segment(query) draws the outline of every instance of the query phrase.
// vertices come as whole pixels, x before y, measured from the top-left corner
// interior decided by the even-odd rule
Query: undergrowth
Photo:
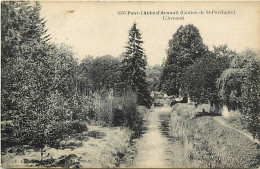
[[[192,105],[184,104],[179,104],[174,106],[171,114],[170,127],[170,136],[180,141],[184,148],[186,167],[196,167],[219,168],[248,168],[257,167],[260,165],[259,156],[260,155],[258,146],[242,135],[241,134],[218,123],[211,117],[207,116],[194,118],[196,115],[195,109]]]

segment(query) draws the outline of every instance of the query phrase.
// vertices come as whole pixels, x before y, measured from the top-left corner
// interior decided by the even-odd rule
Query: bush
[[[65,121],[61,122],[55,122],[50,125],[45,133],[45,137],[43,137],[47,140],[42,144],[47,144],[50,146],[54,146],[56,142],[56,140],[66,138],[68,135],[76,133],[80,133],[84,131],[87,131],[88,129],[85,122],[79,121]]]
[[[114,114],[113,121],[113,126],[123,126],[125,123],[125,119],[124,112],[122,108],[123,107],[117,106],[113,108],[113,116]]]
[[[73,130],[78,133],[80,133],[84,131],[87,131],[88,129],[85,122],[79,121],[73,121],[72,123],[71,121],[71,126],[70,126],[72,130]]]
[[[93,100],[94,110],[94,119],[100,124],[105,123],[111,127],[116,126],[123,126],[127,127],[133,131],[139,136],[141,132],[143,127],[143,114],[144,112],[137,111],[137,94],[131,91],[125,91],[127,92],[123,92],[121,96],[116,96],[118,97],[113,96],[112,92],[110,92],[107,96],[101,97],[100,93],[95,93],[94,96]]]

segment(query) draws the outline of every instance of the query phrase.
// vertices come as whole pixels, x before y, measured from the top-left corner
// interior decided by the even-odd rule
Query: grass
[[[120,126],[124,126],[129,128],[135,132],[138,135],[143,125],[143,120],[144,116],[143,115],[146,110],[144,110],[138,106],[137,101],[137,96],[134,92],[130,91],[126,91],[120,96],[113,96],[112,92],[104,96],[102,96],[98,93],[94,94],[93,102],[94,112],[94,119],[97,123],[99,125],[106,125],[112,127]]]
[[[198,117],[194,118],[199,110],[192,105],[184,104],[179,104],[173,107],[173,112],[171,113],[170,128],[170,135],[176,143],[177,141],[184,147],[178,151],[183,151],[183,159],[186,159],[182,162],[182,166],[189,167],[223,168],[255,168],[259,167],[260,163],[260,158],[259,147],[254,143],[239,133],[222,125],[218,123],[210,116],[206,116]],[[201,109],[205,106],[201,106],[200,110]]]
[[[60,141],[59,148],[51,148],[47,146],[43,149],[44,153],[43,161],[41,160],[40,151],[29,148],[24,150],[23,153],[17,154],[14,149],[10,151],[11,149],[7,150],[2,156],[2,167],[9,168],[34,167],[38,166],[43,167],[81,167],[88,168],[92,167],[107,168],[111,168],[119,166],[120,160],[124,155],[129,145],[131,138],[132,133],[129,129],[117,127],[106,127],[94,126],[88,125],[89,131],[86,131],[72,135],[68,138]]]
[[[92,101],[93,107],[91,110],[92,115],[88,120],[89,126],[85,121],[79,120],[60,122],[56,123],[49,132],[52,139],[50,143],[46,143],[42,151],[34,145],[20,145],[5,146],[5,150],[2,149],[2,166],[9,168],[24,167],[33,167],[37,166],[46,167],[85,167],[83,168],[96,167],[103,168],[118,167],[128,150],[132,139],[140,137],[143,131],[147,108],[137,105],[137,97],[135,93],[128,91],[119,96],[114,97],[112,93],[101,97],[100,93],[95,93]]]

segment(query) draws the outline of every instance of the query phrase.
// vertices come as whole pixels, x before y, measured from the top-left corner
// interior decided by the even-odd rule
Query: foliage
[[[139,105],[143,105],[149,108],[151,105],[151,100],[150,93],[148,89],[148,84],[146,80],[146,71],[145,73],[147,63],[146,62],[146,56],[142,47],[143,42],[141,36],[141,34],[138,28],[136,23],[135,22],[129,31],[129,39],[127,43],[126,50],[127,51],[123,54],[122,67],[122,78],[126,86],[137,93],[138,99],[138,103]]]
[[[147,82],[151,91],[158,91],[159,89],[160,75],[161,77],[162,68],[161,66],[157,64],[158,65],[150,66],[148,65],[146,70],[147,78]]]
[[[75,131],[76,133],[80,133],[84,131],[87,131],[88,129],[85,122],[79,121],[73,121],[71,124],[71,129]]]
[[[133,131],[134,131],[136,135],[140,135],[141,130],[142,132],[143,124],[143,113],[145,112],[141,112],[137,111],[137,96],[135,92],[131,91],[126,91],[120,96],[115,96],[114,97],[113,92],[108,93],[107,95],[102,97],[99,93],[95,93],[94,96],[93,100],[94,110],[94,119],[101,124],[105,124],[111,126],[123,126],[127,127]]]
[[[41,8],[39,3],[37,2],[33,5],[29,5],[29,2],[25,2],[21,1],[19,2],[9,1],[1,3],[1,22],[2,20],[1,29],[2,33],[1,34],[1,52],[4,57],[1,57],[2,66],[6,66],[7,62],[10,61],[15,58],[18,53],[21,54],[20,49],[28,45],[32,45],[38,42],[45,44],[49,39],[49,35],[46,32],[45,26],[45,22],[40,16],[39,12]]]
[[[192,100],[199,104],[210,102],[211,106],[211,112],[220,113],[221,106],[225,104],[227,105],[229,109],[239,109],[243,114],[242,118],[248,124],[248,130],[252,133],[254,137],[259,137],[259,113],[259,53],[248,50],[239,55],[235,52],[229,49],[225,45],[218,47],[214,47],[213,52],[207,51],[207,47],[203,43],[197,28],[192,25],[188,25],[184,27],[182,25],[173,36],[173,38],[169,42],[169,48],[167,51],[167,57],[162,66],[163,67],[159,88],[164,91],[169,95],[179,95],[181,91],[182,95],[188,94]]]
[[[198,58],[202,56],[207,49],[208,48],[204,45],[198,29],[193,25],[187,25],[185,26],[180,26],[177,30],[177,31],[173,36],[173,40],[172,38],[169,42],[169,47],[167,51],[167,58],[163,64],[163,68],[161,80],[161,86],[162,90],[166,92],[169,95],[179,95],[179,91],[182,86],[180,82],[180,80],[187,69],[187,67],[191,65]]]
[[[46,75],[50,72],[49,66],[51,58],[45,55],[45,51],[48,51],[48,46],[44,44],[44,39],[40,37],[45,31],[43,21],[36,16],[38,14],[39,6],[37,2],[35,6],[31,6],[26,2],[2,2],[2,13],[3,21],[2,28],[6,34],[2,34],[1,40],[2,46],[2,57],[3,65],[1,70],[2,72],[2,112],[4,120],[12,120],[15,129],[13,134],[14,138],[19,138],[19,141],[24,142],[29,138],[33,138],[34,143],[41,145],[41,140],[42,140],[45,127],[44,125],[47,120],[44,111],[44,107],[47,107],[46,97],[51,81],[51,77]],[[38,29],[33,29],[35,25],[38,25]],[[34,38],[35,34],[38,38]],[[7,12],[4,15],[3,12]]]
[[[1,104],[2,120],[12,122],[12,131],[9,135],[9,140],[19,145],[26,144],[37,146],[42,148],[44,144],[48,144],[61,135],[70,131],[69,125],[65,125],[64,121],[73,120],[73,113],[81,114],[87,110],[87,98],[77,95],[77,60],[73,57],[73,53],[69,47],[65,45],[55,45],[48,42],[48,34],[46,34],[45,22],[40,16],[40,7],[39,3],[17,2],[2,2],[2,23],[1,27],[4,33],[1,37],[2,66],[1,68],[2,74],[1,79],[2,83],[1,94]]]
[[[218,47],[215,47],[213,52],[209,52],[198,59],[192,65],[188,67],[186,72],[184,74],[183,78],[181,79],[181,83],[184,84],[183,90],[190,96],[191,100],[197,103],[197,104],[201,104],[210,102],[212,106],[218,106],[219,102],[218,92],[216,84],[217,79],[223,71],[229,67],[230,60],[236,53],[228,49],[226,45]],[[220,110],[213,110],[218,111]],[[214,113],[220,113],[216,112]]]
[[[43,148],[45,144],[54,145],[55,140],[73,132],[81,132],[87,129],[84,122],[81,121],[93,119],[112,126],[117,125],[114,119],[114,115],[120,111],[123,113],[123,121],[120,125],[126,126],[136,131],[142,123],[141,115],[137,114],[136,108],[137,100],[136,95],[128,92],[123,93],[120,67],[121,63],[118,59],[111,56],[105,56],[94,58],[89,57],[83,60],[79,66],[78,60],[74,58],[74,53],[71,47],[65,44],[53,44],[48,41],[49,36],[45,27],[45,22],[40,16],[40,6],[38,2],[33,3],[23,2],[10,2],[2,2],[2,23],[1,27],[3,32],[1,39],[2,65],[1,69],[2,73],[1,103],[2,121],[10,121],[11,124],[4,128],[2,136],[7,137],[6,143],[10,146],[15,145],[23,145],[27,144],[33,146]]]
[[[176,148],[176,146],[169,146],[170,151],[176,152],[177,157],[181,153],[185,155],[181,164],[185,164],[185,167],[195,168],[200,167],[211,168],[254,168],[259,166],[259,149],[258,145],[251,141],[245,136],[241,134],[234,130],[224,126],[212,118],[207,116],[196,118],[192,118],[195,112],[201,111],[202,107],[198,110],[196,110],[195,106],[187,104],[180,104],[173,107],[173,111],[168,119],[170,128],[169,133],[169,137],[178,143],[179,137],[182,142],[184,148]],[[177,158],[173,156],[172,159]]]
[[[260,98],[259,94],[260,86],[259,87],[260,81],[259,82],[260,74],[260,70],[259,53],[248,49],[237,56],[233,59],[231,63],[230,68],[223,72],[218,80],[218,87],[220,91],[219,94],[222,102],[228,106],[228,108],[234,110],[239,109],[242,113],[244,121],[248,124],[248,130],[252,133],[254,137],[259,138],[259,123],[260,119],[259,112],[259,106]]]
[[[80,63],[79,68],[79,90],[83,93],[87,94],[91,91],[93,92],[97,91],[101,92],[102,91],[106,91],[112,89],[115,91],[120,91],[121,89],[120,82],[121,84],[121,78],[120,61],[116,58],[113,57],[109,55],[105,55],[105,56],[93,58],[93,57],[88,56]]]

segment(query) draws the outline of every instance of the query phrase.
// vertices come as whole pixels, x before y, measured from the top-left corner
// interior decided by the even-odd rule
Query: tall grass
[[[192,105],[184,104],[178,104],[173,106],[173,110],[171,114],[170,125],[170,135],[174,138],[175,142],[179,142],[183,147],[180,153],[184,154],[184,159],[185,167],[192,168],[192,167],[199,168],[203,167],[210,168],[250,168],[254,167],[259,166],[259,150],[255,144],[242,135],[218,123],[210,116],[196,117],[197,111],[201,112],[201,109],[205,109],[208,107],[204,106],[196,107]]]
[[[137,110],[137,94],[131,91],[127,91],[123,92],[121,96],[115,96],[113,95],[113,91],[112,91],[105,95],[106,96],[101,96],[101,94],[96,92],[93,96],[94,118],[98,125],[107,125],[111,127],[119,126],[123,126],[127,127],[132,130],[135,134],[140,135],[143,125],[143,112]]]
[[[197,112],[197,111],[201,111],[201,110],[206,108],[205,106],[197,107],[193,105],[182,104],[178,104],[173,107],[173,110],[171,114],[170,127],[170,135],[175,138],[176,141],[179,141],[183,148],[182,150],[184,161],[185,167],[212,167],[217,166],[218,159],[212,151],[210,147],[208,146],[208,142],[203,139],[198,139],[198,136],[201,137],[202,132],[196,129],[198,129],[200,124],[196,123],[194,117],[196,116]]]

